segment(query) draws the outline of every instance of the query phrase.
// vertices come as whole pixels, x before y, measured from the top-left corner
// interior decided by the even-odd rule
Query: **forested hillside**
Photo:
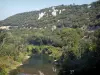
[[[30,56],[34,54],[47,54],[48,56],[52,56],[53,60],[56,60],[57,63],[54,65],[56,66],[58,71],[58,75],[89,75],[93,74],[94,75],[98,75],[95,73],[99,73],[100,74],[98,70],[100,69],[100,43],[100,1],[97,1],[90,4],[76,5],[75,4],[71,5],[65,5],[55,6],[48,8],[43,9],[36,11],[26,12],[18,14],[11,16],[6,19],[2,21],[0,21],[0,26],[8,26],[11,28],[6,30],[4,29],[0,29],[0,75],[8,75],[9,72],[25,60],[27,56]],[[9,75],[18,75],[16,74],[20,72],[19,70]]]
[[[58,27],[58,28],[63,27],[70,27],[74,28],[86,26],[86,27],[92,25],[93,25],[98,22],[97,20],[95,21],[96,18],[94,17],[97,16],[97,18],[98,18],[100,14],[99,14],[98,10],[99,12],[99,4],[98,2],[96,6],[95,4],[96,4],[95,2],[91,4],[75,5],[76,4],[68,5],[63,5],[55,6],[48,8],[43,9],[36,11],[27,12],[14,15],[9,17],[3,21],[1,25],[10,26],[28,27],[42,27],[42,28],[46,27],[50,27],[54,25]]]

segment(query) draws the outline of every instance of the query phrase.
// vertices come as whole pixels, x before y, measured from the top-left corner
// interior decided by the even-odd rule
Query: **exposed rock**
[[[39,15],[38,20],[42,18],[45,14],[47,12],[41,12],[43,13],[39,13]]]
[[[62,9],[62,11],[65,11],[67,9]]]
[[[62,11],[60,9],[59,13],[60,15]]]
[[[52,25],[52,30],[53,32],[56,28],[55,24],[53,27]]]
[[[0,26],[0,30],[1,29],[9,30],[10,26]]]
[[[56,16],[57,15],[57,11],[59,10],[55,9],[55,7],[52,7],[53,12],[52,13],[53,16]]]
[[[87,8],[90,8],[92,6],[90,5],[89,4]]]

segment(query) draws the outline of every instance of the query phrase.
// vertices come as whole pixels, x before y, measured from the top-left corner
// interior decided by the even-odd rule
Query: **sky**
[[[54,6],[61,5],[62,4],[66,5],[73,4],[73,3],[81,5],[82,4],[91,4],[89,3],[93,2],[97,0],[0,0],[0,20],[3,20],[10,16],[11,16],[15,14],[25,12],[37,10],[49,7]]]

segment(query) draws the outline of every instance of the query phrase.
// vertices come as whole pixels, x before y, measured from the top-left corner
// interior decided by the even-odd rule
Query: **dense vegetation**
[[[58,27],[58,28],[65,27],[79,28],[85,26],[85,27],[93,25],[98,24],[99,20],[95,20],[95,19],[100,17],[99,12],[99,4],[98,2],[96,6],[95,2],[91,4],[75,5],[76,4],[71,5],[64,5],[56,6],[48,8],[42,9],[39,11],[34,11],[28,12],[17,14],[13,16],[9,17],[1,22],[1,25],[10,26],[19,26],[19,28],[29,27],[27,28],[34,27],[32,28],[36,27],[40,27],[42,28],[46,27],[50,27],[54,25]],[[39,20],[39,16],[41,13],[41,17]],[[51,14],[53,13],[56,15]],[[98,17],[95,17],[96,16]]]
[[[96,75],[96,72],[98,72],[100,63],[100,55],[99,51],[100,47],[100,22],[100,1],[96,1],[98,2],[94,2],[88,5],[87,4],[81,5],[72,5],[64,6],[66,5],[55,6],[55,9],[60,10],[64,9],[60,15],[57,11],[57,15],[56,16],[52,16],[50,12],[53,12],[52,7],[40,10],[41,11],[36,11],[28,12],[17,14],[6,19],[0,22],[1,26],[3,25],[8,26],[18,26],[18,28],[13,28],[9,30],[0,30],[0,75],[7,75],[8,71],[14,68],[12,66],[16,65],[23,61],[25,58],[25,56],[31,56],[31,54],[41,53],[50,55],[55,59],[57,59],[58,64],[55,65],[57,66],[59,71],[59,75],[90,75],[90,73],[94,73],[94,75]],[[45,15],[40,19],[38,19],[38,15],[40,12],[44,12],[48,13],[48,17],[47,15]],[[57,26],[57,28],[53,27],[55,28],[52,31],[52,26]],[[40,28],[41,26],[41,30]]]

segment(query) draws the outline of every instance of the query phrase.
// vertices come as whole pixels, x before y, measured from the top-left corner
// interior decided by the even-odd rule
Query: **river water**
[[[32,55],[29,59],[22,63],[24,64],[19,67],[20,68],[20,72],[16,75],[56,75],[57,73],[56,74],[56,69],[52,63],[53,58],[47,55],[41,54],[34,54],[36,55]]]

